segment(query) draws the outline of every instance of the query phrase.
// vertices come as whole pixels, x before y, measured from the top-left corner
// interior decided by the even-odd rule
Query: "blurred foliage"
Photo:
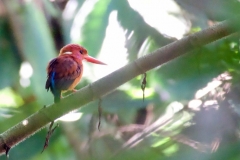
[[[142,76],[137,77],[110,94],[102,98],[103,112],[100,131],[97,130],[98,116],[97,108],[98,102],[92,102],[77,112],[83,113],[78,121],[70,122],[62,122],[51,139],[50,146],[40,155],[45,140],[46,130],[44,129],[22,142],[11,150],[9,159],[27,160],[58,159],[95,159],[146,159],[151,160],[168,159],[239,159],[239,121],[240,107],[239,103],[240,87],[239,82],[240,78],[239,65],[240,60],[239,47],[239,35],[238,33],[200,48],[151,71],[147,72],[146,98],[144,102],[139,95],[142,95],[141,84]],[[91,55],[95,57],[103,55],[101,51],[107,34],[120,35],[116,32],[109,33],[108,27],[112,24],[110,16],[117,12],[116,20],[123,31],[125,39],[121,46],[126,48],[126,53],[119,53],[116,47],[106,56],[116,63],[125,64],[115,57],[116,54],[127,55],[127,61],[130,62],[152,51],[176,40],[176,38],[168,36],[153,25],[148,23],[142,9],[158,9],[159,5],[154,5],[155,1],[143,0],[139,1],[133,0],[42,0],[21,0],[17,1],[9,0],[1,0],[0,5],[0,127],[0,131],[3,132],[46,105],[51,104],[53,100],[52,95],[45,90],[44,86],[46,78],[45,68],[50,59],[58,55],[58,50],[66,43],[78,43],[86,47]],[[171,1],[178,9],[174,12],[167,11],[166,14],[179,20],[186,25],[185,35],[204,29],[218,22],[232,17],[240,12],[240,2],[235,0],[177,0]],[[94,77],[93,67],[89,66],[90,77],[84,77],[78,87],[80,88],[91,82],[91,76]],[[156,21],[160,20],[158,16],[162,13],[157,12],[151,15]],[[169,24],[175,30],[179,29],[178,24]],[[157,3],[167,7],[165,0]],[[27,63],[31,69],[22,67]],[[101,68],[98,72],[104,72],[104,68]],[[3,154],[0,159],[7,159]],[[138,4],[144,6],[137,9]],[[115,44],[106,44],[110,47]]]

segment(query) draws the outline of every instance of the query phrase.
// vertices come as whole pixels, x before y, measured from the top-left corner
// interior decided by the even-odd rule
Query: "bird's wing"
[[[50,90],[54,93],[55,90],[61,91],[62,90],[68,90],[71,85],[74,81],[74,80],[80,76],[82,71],[81,68],[82,68],[81,64],[77,63],[72,57],[63,56],[65,57],[60,57],[56,58],[51,61],[50,62],[47,68],[48,77],[47,79],[45,88],[48,90],[50,87]]]

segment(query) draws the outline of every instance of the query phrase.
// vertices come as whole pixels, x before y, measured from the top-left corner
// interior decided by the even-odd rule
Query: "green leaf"
[[[33,69],[33,75],[31,78],[31,87],[32,91],[37,97],[38,101],[42,104],[49,103],[46,101],[50,101],[49,95],[42,93],[46,93],[45,87],[46,75],[46,71],[45,69],[47,65],[51,58],[53,58],[56,52],[54,48],[54,45],[46,19],[44,17],[43,12],[41,12],[34,2],[29,2],[27,3],[10,5],[9,0],[6,4],[11,13],[10,15],[11,23],[14,33],[14,35],[17,41],[17,46],[18,46],[23,57],[25,61],[28,61],[31,65]]]
[[[18,54],[18,53],[17,49],[13,42],[12,32],[11,31],[9,27],[9,24],[6,18],[5,17],[0,19],[0,64],[0,89],[10,86],[17,85],[15,84],[19,83],[19,71],[21,60]]]
[[[105,35],[108,22],[109,15],[113,8],[112,9],[110,5],[109,7],[110,0],[107,0],[103,1],[98,1],[95,5],[93,10],[87,17],[84,24],[83,28],[81,29],[82,35],[83,36],[81,42],[82,40],[81,44],[88,49],[89,54],[94,57],[98,54],[101,48]]]

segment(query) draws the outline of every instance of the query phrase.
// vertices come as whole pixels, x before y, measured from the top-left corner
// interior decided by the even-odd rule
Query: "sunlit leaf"
[[[145,22],[139,13],[132,9],[127,1],[128,0],[123,0],[119,1],[115,0],[116,1],[112,1],[112,5],[117,9],[118,13],[118,19],[121,25],[126,31],[126,40],[127,38],[126,48],[128,49],[130,62],[134,60],[138,57],[139,51],[141,48],[146,39],[149,37],[153,38],[156,43],[157,45],[158,43],[158,47],[165,45],[173,41],[167,38],[166,38],[162,35],[155,29],[147,24]]]

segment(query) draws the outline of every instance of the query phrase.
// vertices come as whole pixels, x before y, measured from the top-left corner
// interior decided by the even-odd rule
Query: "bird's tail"
[[[58,91],[54,93],[54,103],[58,103],[60,101],[61,97],[61,91]]]

